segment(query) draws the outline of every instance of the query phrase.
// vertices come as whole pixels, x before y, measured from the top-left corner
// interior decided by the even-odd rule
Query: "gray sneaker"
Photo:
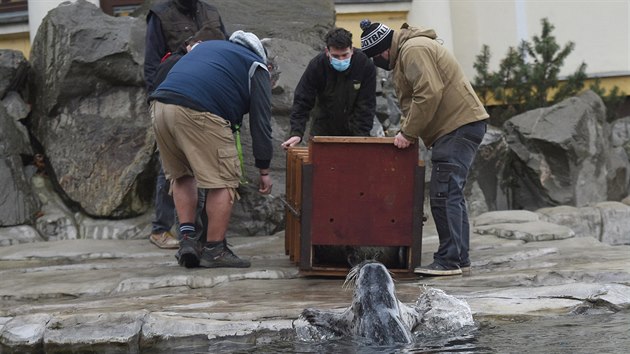
[[[448,268],[436,262],[429,264],[430,265],[415,268],[414,271],[415,273],[420,274],[424,276],[440,276],[461,275],[462,271],[457,265],[453,268]]]
[[[237,256],[228,248],[227,244],[223,243],[213,247],[212,248],[204,247],[200,259],[199,266],[209,268],[227,267],[242,268],[248,268],[251,264],[249,261],[242,259]]]
[[[199,242],[197,237],[191,237],[190,235],[184,234],[179,242],[179,248],[175,256],[178,261],[178,264],[187,268],[193,268],[199,266],[199,260],[201,252],[201,245]]]

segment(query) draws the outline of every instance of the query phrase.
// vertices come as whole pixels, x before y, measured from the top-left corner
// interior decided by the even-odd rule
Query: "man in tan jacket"
[[[489,117],[455,58],[436,40],[437,36],[434,30],[403,25],[400,30],[394,31],[385,25],[364,20],[360,23],[363,30],[361,38],[362,49],[367,56],[373,58],[375,65],[383,69],[393,71],[393,82],[403,115],[400,132],[395,136],[394,143],[400,149],[408,148],[420,138],[432,152],[431,160],[433,165],[430,186],[430,201],[432,213],[440,239],[440,244],[432,263],[415,269],[416,273],[429,276],[454,275],[470,270],[469,245],[469,223],[463,191],[471,164],[486,131],[485,119]]]

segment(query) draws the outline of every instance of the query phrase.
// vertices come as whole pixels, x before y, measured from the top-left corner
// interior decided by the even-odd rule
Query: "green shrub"
[[[549,106],[569,97],[574,96],[583,90],[586,77],[586,64],[582,63],[573,74],[569,75],[562,83],[558,77],[565,60],[574,49],[575,45],[571,40],[562,47],[558,44],[553,33],[554,26],[544,17],[541,21],[542,27],[542,32],[540,36],[534,36],[531,42],[523,40],[518,47],[510,47],[505,58],[501,60],[498,71],[494,72],[489,70],[489,63],[491,56],[490,48],[485,44],[473,65],[476,73],[473,83],[476,91],[482,102],[491,113],[492,119],[498,119],[501,123],[512,116],[537,108]],[[609,115],[614,115],[617,107],[623,102],[626,95],[615,86],[606,97],[605,92],[597,83],[589,87],[601,96],[607,106]],[[497,106],[488,107],[492,99]]]

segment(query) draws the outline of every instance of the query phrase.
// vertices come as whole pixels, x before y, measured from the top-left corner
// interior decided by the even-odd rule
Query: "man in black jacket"
[[[310,115],[313,119],[310,132],[311,136],[321,135],[334,136],[369,136],[372,128],[375,111],[376,70],[373,64],[361,50],[352,48],[352,33],[342,28],[334,28],[327,33],[325,38],[326,46],[325,50],[310,61],[295,91],[293,105],[290,117],[291,130],[289,139],[281,145],[286,149],[296,145],[302,141]]]
[[[216,8],[203,1],[193,0],[171,0],[154,5],[147,15],[147,30],[145,38],[145,56],[144,73],[146,85],[149,93],[152,91],[155,74],[164,56],[168,53],[175,53],[185,40],[195,35],[211,38],[216,37],[212,32],[220,31],[224,38],[228,38],[223,22]]]
[[[145,53],[144,74],[146,87],[149,94],[157,87],[156,81],[160,64],[167,53],[178,53],[178,48],[189,38],[194,35],[207,38],[217,38],[216,32],[220,32],[223,38],[228,38],[224,25],[216,8],[202,1],[194,0],[170,0],[153,5],[147,15],[147,30],[145,40]],[[155,214],[152,224],[152,231],[149,238],[152,243],[161,248],[179,248],[178,241],[169,231],[175,222],[175,211],[172,197],[168,194],[169,186],[160,165],[160,169],[157,179],[155,202]]]

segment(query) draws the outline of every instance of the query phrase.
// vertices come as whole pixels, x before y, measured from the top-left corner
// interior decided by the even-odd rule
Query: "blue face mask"
[[[340,72],[347,70],[350,65],[351,58],[345,59],[346,60],[341,60],[331,57],[330,60],[332,67],[336,70]]]

